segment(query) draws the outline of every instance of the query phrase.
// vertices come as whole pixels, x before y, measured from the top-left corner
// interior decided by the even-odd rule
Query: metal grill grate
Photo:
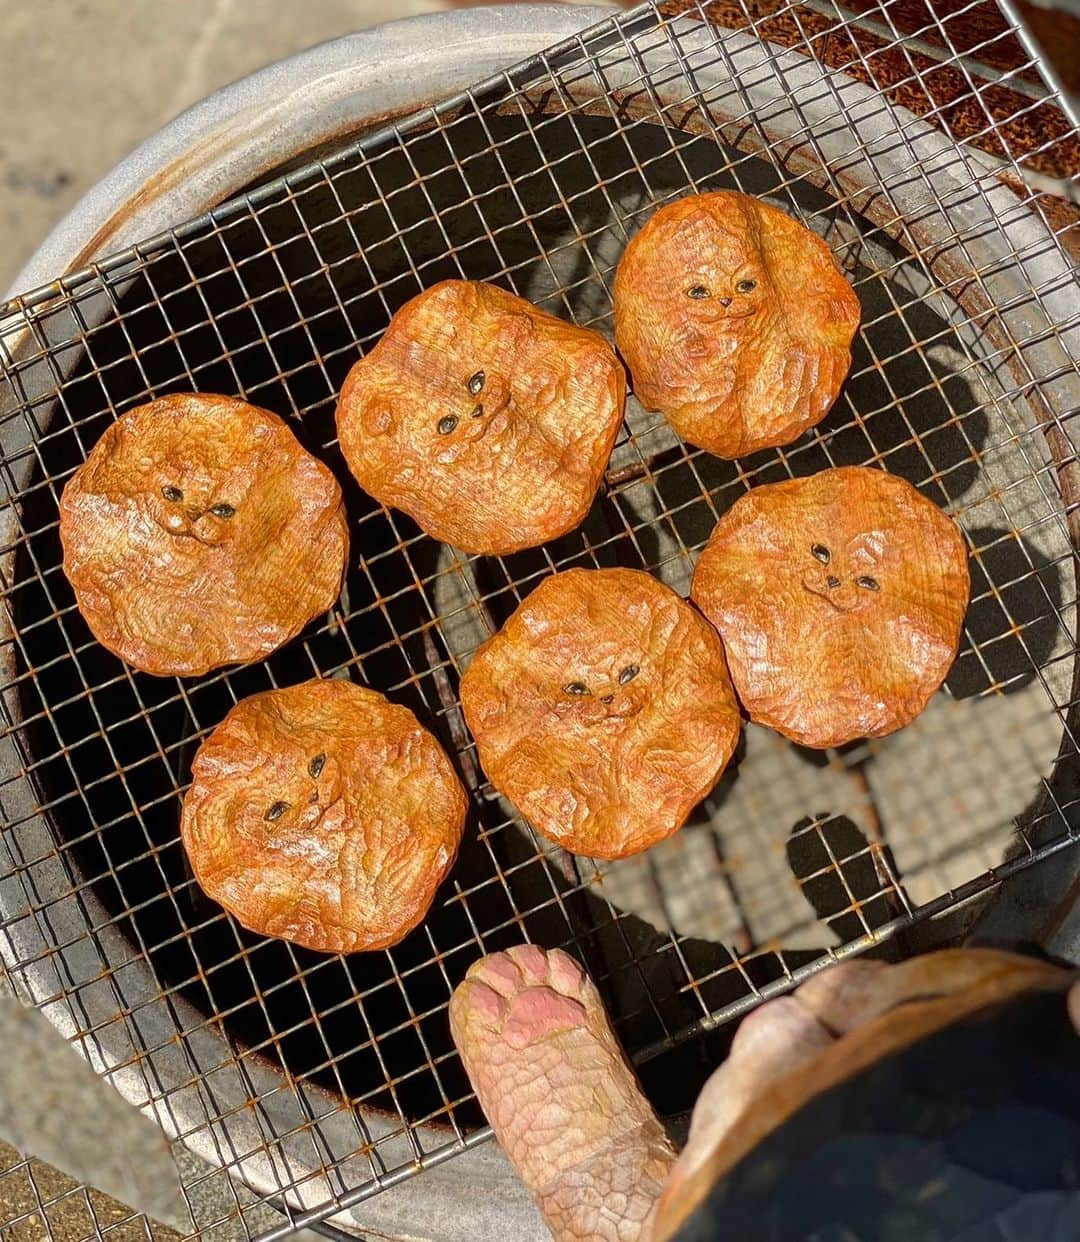
[[[1080,169],[1080,133],[1007,16],[976,46],[954,44],[954,16],[929,15],[914,44],[900,39],[888,1],[856,21],[832,0],[756,10],[740,1],[744,31],[714,29],[701,9],[670,16],[647,4],[344,152],[256,189],[201,219],[11,304],[0,312],[4,710],[0,776],[0,946],[13,978],[101,1070],[206,1156],[285,1201],[293,1219],[321,1219],[488,1138],[448,1038],[445,1003],[472,959],[524,937],[576,951],[603,989],[628,1049],[645,1065],[839,954],[866,948],[956,905],[1075,840],[1076,463],[1069,418],[1079,408],[1080,298],[1052,188],[1048,167]],[[964,644],[944,694],[903,734],[815,757],[752,727],[737,763],[684,832],[640,858],[602,867],[550,850],[485,784],[457,706],[457,681],[472,652],[545,574],[577,564],[645,567],[685,592],[695,555],[718,516],[751,485],[855,461],[903,474],[956,516],[971,543],[974,591]],[[559,314],[609,332],[612,270],[627,239],[661,201],[720,186],[765,196],[826,236],[854,283],[864,310],[852,373],[830,417],[796,444],[730,465],[689,448],[632,402],[599,502],[580,530],[534,551],[497,559],[461,557],[369,500],[349,480],[333,439],[334,400],[349,367],[406,299],[446,276],[494,280]],[[150,679],[123,666],[91,640],[60,569],[56,505],[64,482],[113,417],[149,397],[190,388],[239,394],[290,418],[304,443],[329,461],[346,487],[355,558],[338,611],[263,664],[188,681]],[[456,757],[475,807],[463,855],[425,927],[387,953],[333,959],[245,934],[197,891],[177,840],[179,808],[195,746],[241,696],[315,675],[352,677],[415,709]],[[685,1108],[709,1066],[683,1063],[681,1100],[659,1074],[645,1077],[662,1109]],[[876,88],[884,52],[894,55],[890,92],[911,86],[926,103],[918,120]],[[963,113],[974,146],[960,147],[933,127]],[[1006,40],[1019,49],[1008,69],[993,68]],[[1039,136],[1020,149],[1012,136],[1021,123]],[[935,101],[944,72],[952,84],[947,109]]]

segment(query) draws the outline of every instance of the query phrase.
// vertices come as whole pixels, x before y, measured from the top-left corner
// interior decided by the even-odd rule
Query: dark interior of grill
[[[807,212],[829,212],[832,200],[806,183],[785,184],[772,164],[742,161],[733,177],[724,147],[673,131],[581,115],[548,117],[533,128],[522,116],[461,120],[378,154],[292,188],[277,188],[256,212],[242,209],[170,246],[112,285],[118,311],[91,331],[38,448],[40,464],[26,495],[15,601],[21,658],[34,675],[22,680],[24,735],[35,781],[76,883],[84,882],[153,967],[164,990],[184,997],[235,1042],[342,1096],[419,1120],[436,1117],[468,1093],[449,1040],[444,1006],[449,990],[476,956],[528,936],[544,944],[575,943],[605,981],[628,1047],[637,1049],[694,1020],[684,967],[658,932],[630,916],[613,921],[611,907],[553,869],[489,799],[477,798],[460,861],[425,927],[389,952],[333,959],[249,935],[203,898],[186,867],[177,834],[181,796],[197,741],[245,694],[341,670],[414,709],[454,754],[456,678],[427,590],[439,550],[400,514],[387,515],[356,488],[332,444],[334,396],[359,351],[378,338],[394,308],[438,279],[464,275],[522,286],[530,271],[545,280],[545,252],[569,245],[571,259],[546,305],[564,315],[597,280],[589,239],[612,223],[612,195],[638,194],[642,205],[686,185],[686,168],[701,187],[787,192]],[[117,412],[155,395],[191,388],[240,394],[289,418],[304,444],[327,459],[345,488],[353,541],[347,614],[322,623],[264,663],[183,683],[128,671],[90,637],[61,570],[55,506],[62,484]],[[979,469],[972,455],[987,424],[960,378],[935,375],[919,350],[897,358],[884,377],[872,365],[875,334],[900,329],[921,342],[953,332],[926,304],[873,278],[858,286],[867,320],[831,453],[834,463],[886,454],[889,468],[925,485],[927,452],[936,468],[929,493],[944,502]],[[615,496],[596,508],[585,529],[539,551],[473,566],[497,625],[516,605],[515,587],[558,565],[649,562],[647,532],[629,536]],[[724,946],[686,939],[679,947],[714,1009],[745,995],[746,983]],[[960,659],[952,692],[974,694],[1029,667],[1046,637],[1035,626],[1023,651],[989,647],[989,662]],[[714,1060],[704,1049],[697,1059],[683,1055],[677,1076],[654,1064],[645,1078],[661,1110],[686,1108]],[[701,479],[721,509],[747,485],[734,465],[699,457]],[[703,502],[671,508],[680,537],[692,548],[704,541],[713,517]],[[899,418],[877,417],[871,439],[856,415],[888,405],[889,394],[924,390],[931,379],[937,387]],[[780,956],[763,950],[746,968],[758,984],[782,973]],[[1011,610],[1035,625],[1049,610],[1015,594]],[[757,482],[783,475],[784,467],[765,454],[751,465]],[[811,447],[798,458],[799,474],[831,463]],[[1002,635],[1010,619],[974,614],[972,624]],[[466,1107],[455,1112],[464,1125],[479,1119]],[[1015,569],[1002,563],[1001,582],[1015,581]],[[914,448],[905,419],[922,435]]]

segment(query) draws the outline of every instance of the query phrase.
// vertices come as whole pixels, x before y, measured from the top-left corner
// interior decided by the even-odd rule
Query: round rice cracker
[[[341,490],[329,469],[304,449],[280,417],[242,401],[222,396],[189,393],[167,396],[126,412],[104,433],[64,489],[59,510],[65,572],[87,625],[100,643],[133,667],[157,675],[195,676],[221,666],[259,660],[296,636],[311,620],[334,605],[343,582],[349,541]]]
[[[316,679],[288,688],[261,693],[240,701],[201,745],[192,764],[192,783],[184,799],[180,833],[196,878],[204,891],[251,931],[323,952],[344,953],[383,948],[397,943],[425,918],[438,888],[454,864],[468,807],[465,793],[443,749],[407,709],[343,679]]]
[[[635,854],[674,834],[716,783],[738,744],[741,722],[720,642],[710,625],[675,592],[645,572],[624,569],[572,570],[547,577],[522,603],[499,632],[481,647],[461,682],[461,702],[486,775],[540,833],[576,854],[611,860]]]
[[[735,191],[688,196],[655,212],[626,248],[614,281],[615,341],[632,374],[634,393],[647,409],[661,411],[683,439],[722,458],[732,459],[791,442],[824,418],[837,396],[851,364],[850,346],[860,319],[859,302],[825,242],[809,229],[771,205]]]
[[[735,689],[751,720],[769,726],[803,746],[833,748],[860,738],[885,736],[906,725],[921,712],[945,678],[957,654],[970,588],[965,539],[956,524],[905,480],[877,469],[843,466],[803,478],[758,487],[741,497],[719,521],[697,563],[690,595],[722,636]]]
[[[427,534],[472,554],[504,554],[541,544],[576,528],[586,516],[601,483],[623,415],[626,375],[610,346],[598,333],[564,322],[493,284],[446,280],[403,305],[374,349],[350,370],[336,413],[340,445],[350,469],[364,490],[384,504],[405,511]]]

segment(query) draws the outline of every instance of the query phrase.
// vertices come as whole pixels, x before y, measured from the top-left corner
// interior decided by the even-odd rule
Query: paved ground
[[[108,1229],[110,1242],[145,1242],[145,1232],[140,1221],[131,1219],[131,1209],[98,1191],[86,1189],[48,1164],[35,1160],[25,1160],[9,1145],[0,1141],[0,1220],[3,1224],[3,1242],[37,1242],[49,1238],[64,1242],[93,1237],[95,1220],[100,1229]],[[155,1221],[151,1226],[155,1242],[172,1242],[180,1235]]]

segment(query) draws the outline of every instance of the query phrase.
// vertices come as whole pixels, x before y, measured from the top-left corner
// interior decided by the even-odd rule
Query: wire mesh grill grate
[[[854,15],[829,2],[756,8],[740,3],[673,15],[645,5],[455,99],[47,289],[25,295],[0,312],[4,583],[1,946],[12,976],[93,1061],[214,1160],[318,1218],[481,1143],[487,1137],[447,1035],[446,1000],[472,959],[524,937],[576,951],[603,989],[628,1049],[647,1063],[839,954],[880,942],[1072,842],[1077,820],[1074,719],[1076,462],[1068,419],[1077,411],[1080,305],[1066,243],[1078,232],[1047,195],[1050,167],[1080,169],[1080,136],[1010,20],[957,47],[953,12],[900,35],[889,2]],[[901,473],[958,517],[972,547],[973,595],[961,657],[933,707],[904,734],[815,757],[751,728],[737,763],[685,831],[644,857],[602,867],[550,850],[486,785],[457,705],[457,681],[472,652],[545,574],[574,565],[646,567],[685,592],[694,558],[718,516],[751,485],[856,461]],[[632,402],[599,502],[580,530],[537,550],[499,559],[459,556],[367,499],[349,480],[333,439],[333,402],[349,367],[406,299],[446,276],[493,280],[563,316],[610,331],[610,283],[621,248],[656,205],[688,191],[724,187],[766,196],[827,238],[858,291],[864,315],[851,375],[830,417],[796,444],[730,465],[688,447]],[[56,506],[63,484],[113,417],[150,397],[189,388],[238,394],[290,418],[304,444],[329,460],[346,489],[355,557],[338,610],[265,663],[189,681],[150,679],[123,666],[91,640],[60,569]],[[467,844],[426,925],[396,949],[342,960],[247,935],[198,893],[176,835],[193,749],[241,696],[315,675],[354,677],[416,710],[455,756],[475,804]],[[887,93],[877,89],[883,53],[894,53]],[[966,130],[961,148],[924,122]],[[924,121],[890,102],[905,87]],[[739,32],[708,26],[717,9]]]

